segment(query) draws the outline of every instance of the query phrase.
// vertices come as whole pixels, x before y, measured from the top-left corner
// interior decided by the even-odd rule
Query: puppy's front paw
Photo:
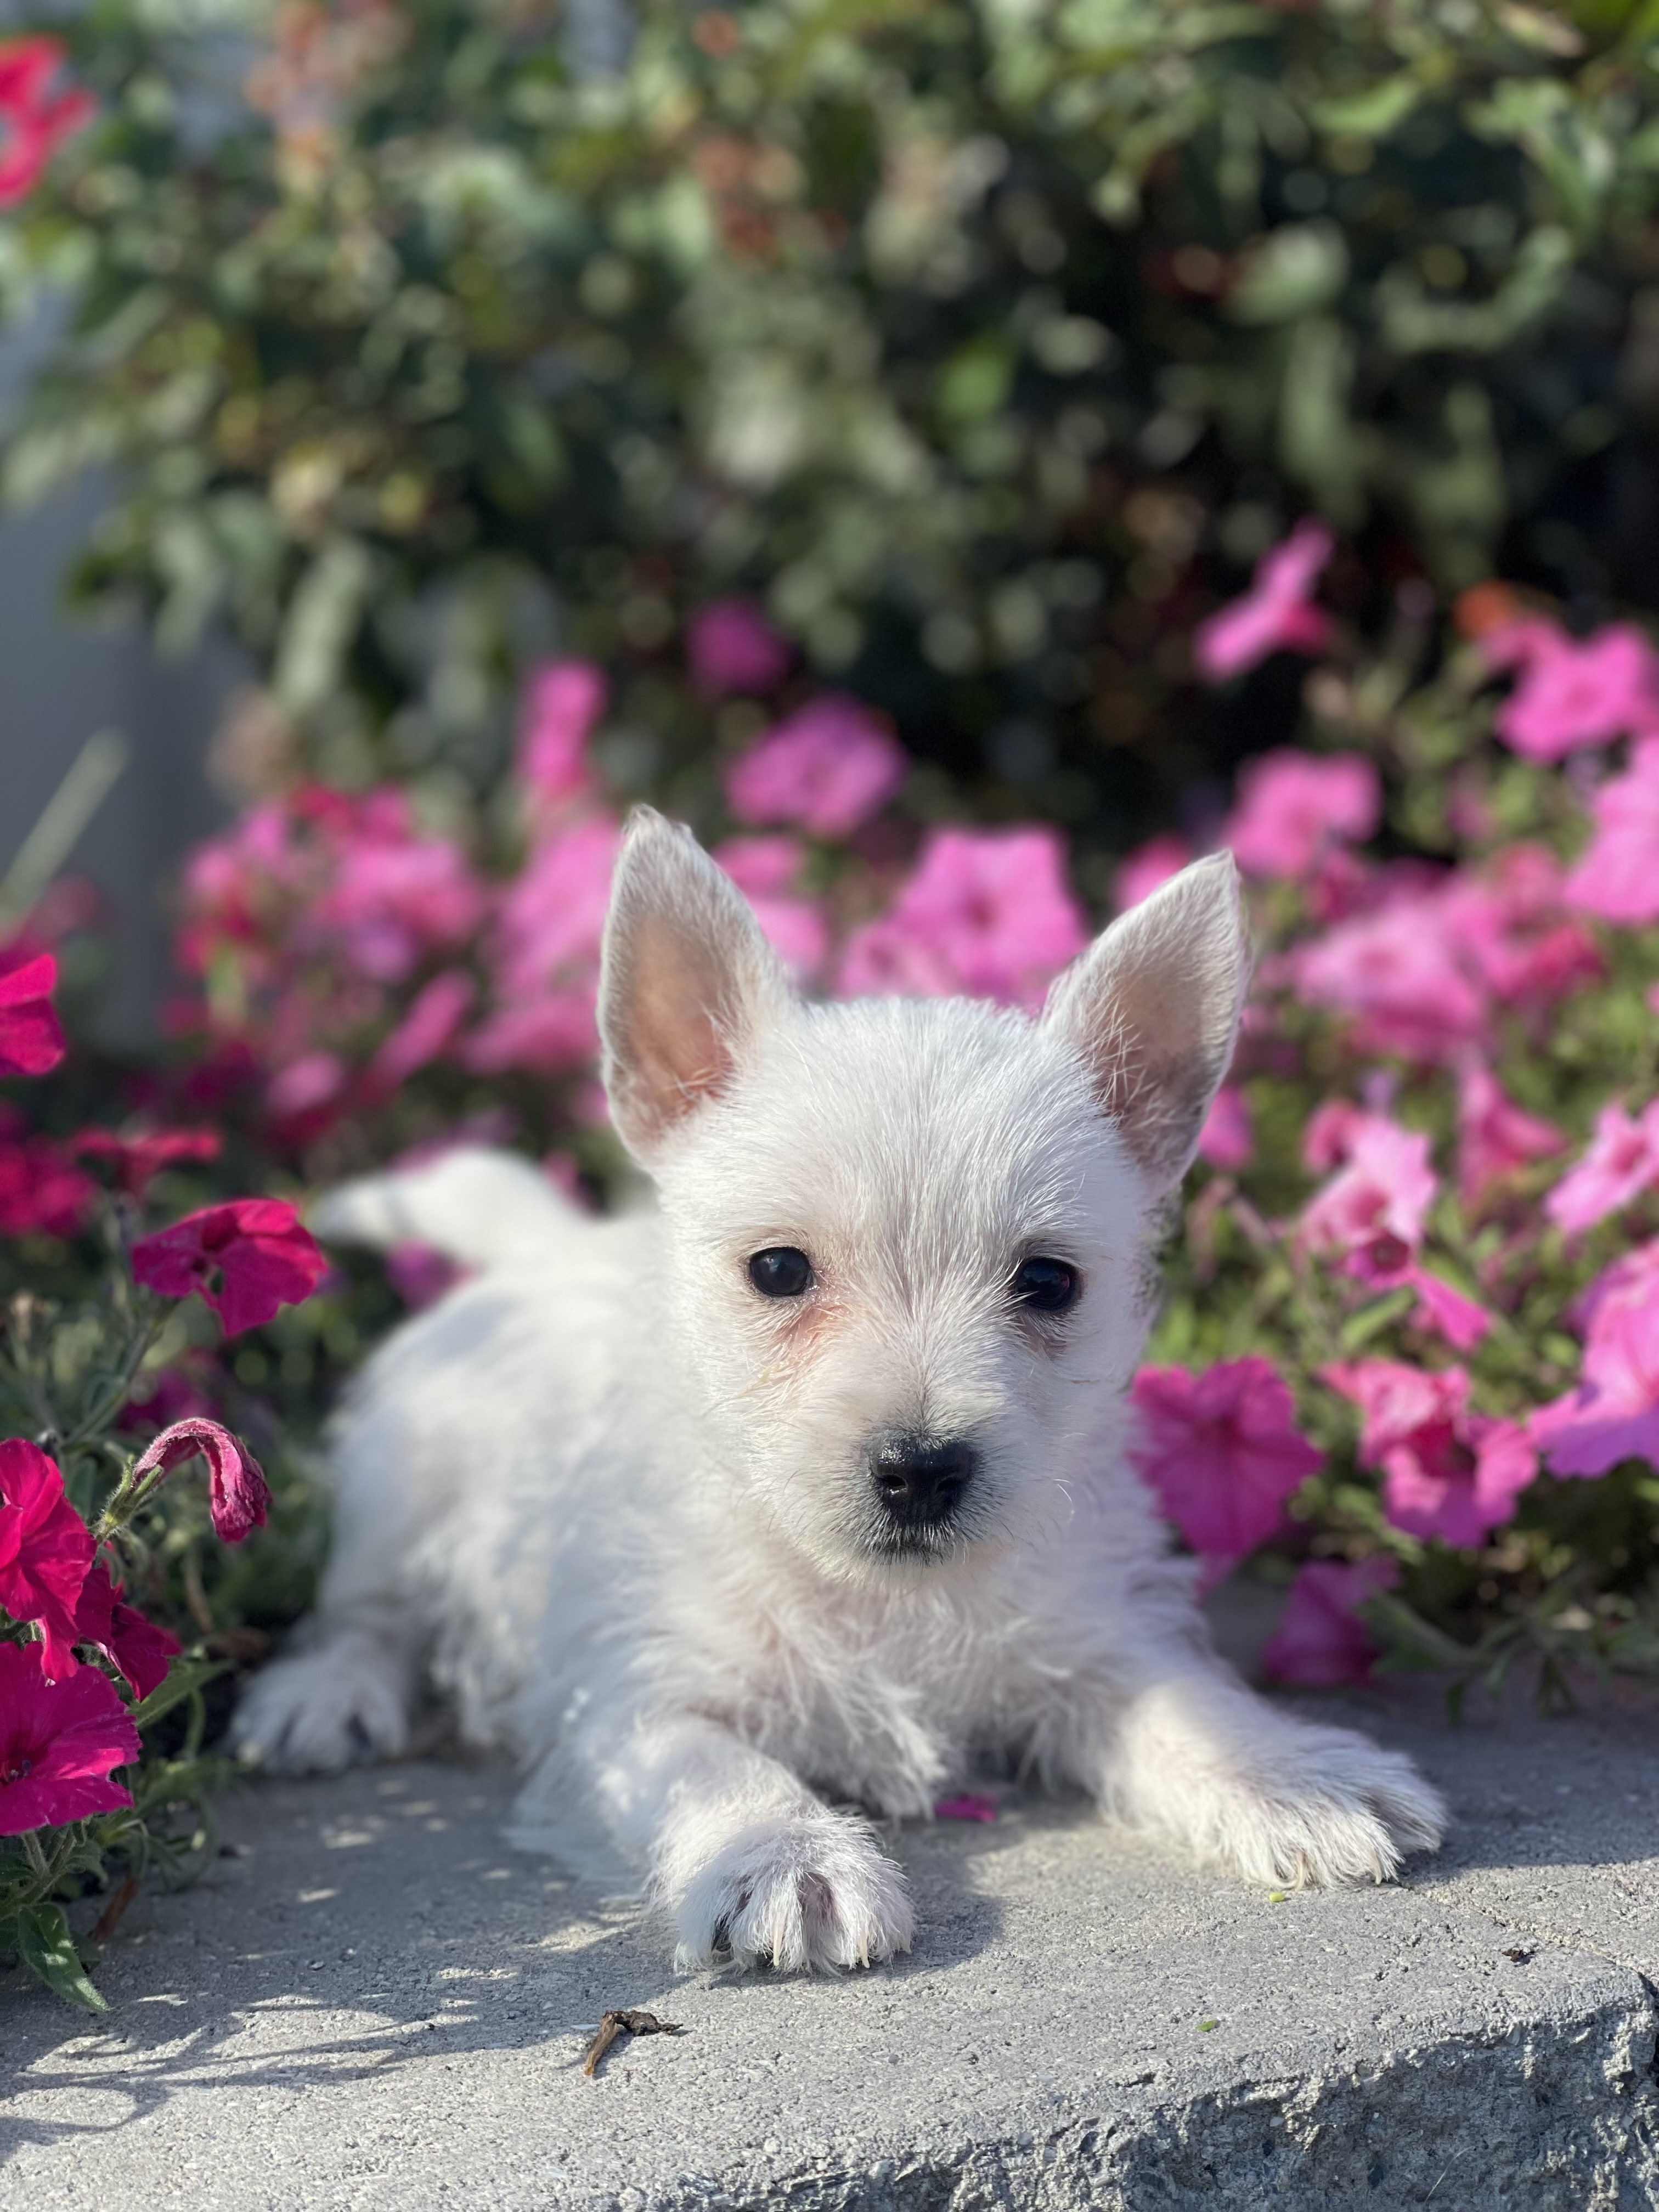
[[[1231,1799],[1220,1820],[1220,1855],[1248,1880],[1294,1885],[1341,1886],[1392,1878],[1406,1855],[1439,1847],[1447,1819],[1443,1801],[1407,1759],[1346,1731],[1320,1729],[1300,1736],[1281,1766],[1256,1771]]]
[[[407,1672],[398,1657],[363,1638],[342,1638],[270,1666],[255,1677],[243,1695],[231,1728],[233,1745],[244,1762],[284,1772],[336,1772],[355,1764],[397,1755],[407,1747]]]
[[[901,1870],[879,1852],[867,1828],[854,1820],[826,1812],[818,1814],[788,1816],[756,1825],[727,1841],[691,1880],[678,1903],[678,1965],[684,1971],[728,1960],[740,1969],[767,1962],[783,1971],[846,1968],[878,1963],[910,1948],[915,1920]]]

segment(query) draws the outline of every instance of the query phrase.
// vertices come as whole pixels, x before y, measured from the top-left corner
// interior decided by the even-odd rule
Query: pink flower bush
[[[799,980],[812,980],[821,972],[830,950],[830,927],[820,907],[797,889],[807,859],[804,848],[793,838],[775,835],[732,838],[713,849],[714,859],[747,898],[774,949]]]
[[[1331,628],[1328,616],[1309,602],[1313,586],[1331,557],[1334,540],[1323,523],[1304,519],[1285,541],[1266,554],[1258,564],[1249,592],[1200,624],[1194,637],[1194,659],[1200,674],[1207,681],[1218,684],[1250,669],[1278,650],[1317,653],[1328,641]]]
[[[720,698],[733,694],[765,695],[775,690],[788,672],[793,657],[792,648],[754,601],[740,596],[714,601],[696,612],[687,625],[687,653],[693,687],[706,698]]]
[[[1568,1476],[1601,1476],[1632,1457],[1659,1468],[1659,1307],[1642,1283],[1636,1295],[1604,1295],[1590,1319],[1581,1382],[1575,1389],[1533,1413],[1528,1432],[1553,1474]]]
[[[283,1304],[304,1301],[326,1273],[326,1261],[290,1203],[271,1200],[240,1200],[200,1210],[133,1245],[131,1261],[134,1280],[166,1296],[181,1298],[197,1291],[220,1316],[228,1336],[270,1321]]]
[[[732,816],[747,825],[789,824],[823,838],[845,837],[870,819],[893,796],[908,769],[907,757],[886,729],[858,701],[844,695],[829,693],[810,702],[758,740],[731,765],[725,783]]]
[[[1362,842],[1375,833],[1382,816],[1381,781],[1375,765],[1362,756],[1349,754],[1322,757],[1284,747],[1247,763],[1240,775],[1238,800],[1220,832],[1220,842],[1231,849],[1242,869],[1261,877],[1299,880],[1307,876],[1327,846],[1333,842]]]
[[[206,1163],[218,1158],[223,1146],[219,1132],[207,1128],[119,1132],[89,1127],[76,1133],[69,1148],[79,1158],[100,1162],[110,1168],[118,1188],[133,1198],[142,1199],[154,1177],[165,1170],[185,1164]]]
[[[1376,1639],[1359,1616],[1359,1607],[1399,1583],[1399,1564],[1386,1556],[1374,1555],[1352,1565],[1334,1560],[1311,1560],[1301,1566],[1292,1582],[1276,1631],[1262,1650],[1261,1669],[1269,1680],[1304,1688],[1334,1689],[1368,1683],[1378,1653]]]
[[[1384,1509],[1393,1525],[1419,1537],[1439,1537],[1449,1544],[1472,1545],[1512,1517],[1516,1499],[1537,1474],[1537,1455],[1524,1430],[1510,1422],[1473,1413],[1468,1410],[1469,1377],[1461,1367],[1428,1372],[1389,1359],[1372,1358],[1333,1364],[1322,1370],[1323,1379],[1360,1407],[1364,1420],[1358,1450],[1361,1463],[1384,1471]]]
[[[549,662],[532,673],[525,687],[516,767],[521,785],[538,815],[554,812],[592,795],[595,785],[585,756],[587,742],[607,703],[608,684],[601,670],[580,659]]]
[[[64,1057],[64,1036],[51,1001],[56,981],[56,961],[51,955],[41,955],[0,975],[0,1075],[40,1075],[51,1070]]]
[[[138,1485],[148,1476],[162,1477],[174,1468],[200,1455],[210,1471],[210,1509],[216,1533],[225,1543],[238,1544],[266,1520],[271,1497],[260,1466],[237,1437],[212,1419],[191,1417],[176,1422],[158,1434],[134,1463],[131,1479]]]
[[[1285,1501],[1322,1463],[1320,1453],[1297,1431],[1290,1392],[1266,1360],[1252,1358],[1215,1365],[1196,1377],[1182,1368],[1142,1368],[1132,1384],[1131,1397],[1138,1415],[1138,1432],[1129,1456],[1189,1546],[1204,1556],[1222,1559],[1241,1558],[1279,1529]]]
[[[887,915],[854,933],[848,942],[836,981],[841,994],[975,994],[1012,1004],[1037,1005],[1054,975],[1080,951],[1089,938],[1085,918],[1064,878],[1064,847],[1055,832],[1042,830],[975,832],[945,829],[930,833],[915,868]]]
[[[1565,895],[1570,904],[1610,922],[1638,927],[1659,919],[1659,736],[1653,736],[1635,746],[1627,771],[1604,783],[1590,802],[1595,834],[1589,846],[1566,878]]]
[[[15,1438],[0,1443],[0,1607],[15,1620],[36,1626],[42,1637],[43,1664],[50,1675],[58,1679],[74,1671],[77,1605],[94,1554],[92,1536],[65,1497],[62,1474],[54,1462],[31,1443]]]
[[[1299,1239],[1309,1250],[1337,1255],[1337,1272],[1376,1293],[1409,1285],[1417,1294],[1417,1315],[1423,1324],[1443,1334],[1456,1349],[1467,1350],[1486,1333],[1490,1318],[1480,1306],[1418,1263],[1429,1210],[1438,1190],[1438,1180],[1430,1164],[1431,1139],[1402,1129],[1383,1115],[1352,1114],[1340,1121],[1340,1154],[1344,1164],[1304,1209],[1299,1226]]]
[[[1216,1097],[1199,1137],[1199,1155],[1211,1165],[1223,1170],[1236,1170],[1248,1164],[1255,1154],[1255,1142],[1249,1108],[1243,1093],[1233,1086],[1224,1086]]]
[[[1655,1101],[1633,1120],[1616,1101],[1604,1107],[1596,1118],[1593,1139],[1584,1155],[1548,1194],[1544,1202],[1544,1213],[1555,1227],[1570,1235],[1586,1231],[1622,1208],[1659,1181],[1659,1101]]]
[[[1659,658],[1641,632],[1628,624],[1610,625],[1580,643],[1553,624],[1533,621],[1498,629],[1487,642],[1488,659],[1499,667],[1518,659],[1522,671],[1519,681],[1494,718],[1495,732],[1515,750],[1534,762],[1556,763],[1574,750],[1627,735],[1659,736]]]
[[[494,1073],[516,1067],[555,1073],[585,1063],[597,1048],[594,1020],[601,938],[621,829],[607,817],[579,821],[538,847],[501,900],[495,926],[484,950],[497,1004],[461,1048],[464,1062],[479,1073]]]
[[[1119,866],[1115,882],[1115,905],[1121,913],[1142,902],[1151,893],[1198,857],[1185,838],[1167,834],[1154,837],[1127,855]]]
[[[95,1668],[82,1668],[66,1679],[52,1681],[43,1672],[40,1646],[0,1644],[0,1834],[14,1835],[131,1806],[131,1793],[113,1779],[115,1771],[139,1758],[139,1734],[107,1678]]]
[[[1504,1184],[1521,1170],[1565,1149],[1566,1140],[1562,1132],[1552,1124],[1523,1111],[1510,1100],[1487,1067],[1474,1063],[1465,1069],[1460,1084],[1457,1174],[1460,1194],[1466,1210],[1474,1212],[1494,1187]]]

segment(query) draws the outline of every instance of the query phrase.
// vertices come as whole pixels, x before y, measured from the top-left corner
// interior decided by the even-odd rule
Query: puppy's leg
[[[605,1815],[623,1848],[650,1861],[653,1890],[672,1917],[678,1936],[678,1965],[685,1970],[709,1966],[726,1954],[740,1968],[769,1960],[779,1969],[842,1968],[874,1963],[910,1948],[914,1915],[901,1870],[882,1854],[866,1822],[823,1806],[785,1765],[751,1749],[711,1722],[688,1715],[645,1721],[602,1747],[591,1737],[578,1753]]]
[[[1103,1711],[1089,1778],[1109,1810],[1249,1880],[1267,1883],[1337,1885],[1390,1878],[1408,1853],[1437,1848],[1447,1817],[1443,1802],[1407,1759],[1346,1729],[1306,1722],[1256,1697],[1219,1662],[1200,1663],[1188,1656],[1132,1691],[1110,1717]]]

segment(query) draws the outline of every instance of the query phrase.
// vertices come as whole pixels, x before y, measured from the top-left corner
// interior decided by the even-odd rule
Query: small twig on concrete
[[[137,1895],[140,1886],[138,1876],[128,1874],[115,1889],[91,1930],[91,1941],[101,1948],[109,1942],[125,1913]]]
[[[663,2021],[648,2011],[626,2009],[608,2010],[603,2014],[597,2032],[585,2053],[582,2069],[588,2077],[594,2077],[600,2061],[618,2036],[625,2033],[634,2035],[680,2033],[680,2024]]]

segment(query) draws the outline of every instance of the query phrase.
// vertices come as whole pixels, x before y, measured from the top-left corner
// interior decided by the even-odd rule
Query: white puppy
[[[1258,1882],[1379,1881],[1441,1836],[1443,1806],[1404,1759],[1262,1703],[1211,1652],[1190,1585],[1124,1455],[1125,1396],[1149,1317],[1156,1237],[1231,1053],[1248,966],[1235,872],[1225,854],[1194,866],[1107,931],[1055,984],[1040,1020],[969,1000],[802,1004],[738,895],[685,832],[642,811],[618,863],[605,945],[599,1018],[615,1125],[657,1188],[660,1208],[600,1222],[577,1215],[527,1164],[476,1151],[335,1194],[323,1230],[375,1243],[422,1237],[481,1271],[379,1352],[339,1421],[336,1540],[308,1645],[255,1680],[238,1722],[246,1753],[295,1770],[398,1751],[423,1668],[454,1700],[469,1738],[511,1747],[530,1769],[514,1834],[584,1863],[597,1833],[642,1869],[678,1927],[680,1962],[848,1967],[907,1948],[914,1919],[903,1879],[860,1813],[919,1817],[985,1760],[1089,1793],[1115,1815]]]

